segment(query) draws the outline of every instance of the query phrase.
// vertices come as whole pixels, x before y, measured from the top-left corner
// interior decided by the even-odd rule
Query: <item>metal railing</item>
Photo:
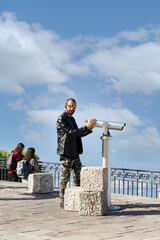
[[[127,195],[141,196],[144,197],[159,198],[160,188],[160,172],[156,171],[138,170],[133,169],[115,168],[111,168],[111,192],[113,193]],[[53,184],[55,188],[59,188],[60,184],[61,163],[43,162],[39,162],[40,166],[41,172],[46,173],[52,173],[53,175]],[[0,159],[0,180],[8,180],[8,176],[6,168],[6,159]],[[72,177],[68,185],[71,186],[72,184]]]
[[[156,171],[139,170],[131,169],[116,168],[112,168],[111,171],[111,184],[112,192],[115,193],[126,195],[133,195],[138,196],[155,198],[159,198],[160,186],[160,172]]]
[[[0,158],[0,180],[7,180],[8,181],[9,180],[8,175],[8,173],[6,167],[6,158]]]
[[[61,165],[60,163],[44,162],[39,162],[40,167],[41,171],[41,172],[46,173],[52,173],[53,175],[53,186],[59,188],[60,184],[60,177],[61,169]],[[70,183],[69,184],[70,186]]]

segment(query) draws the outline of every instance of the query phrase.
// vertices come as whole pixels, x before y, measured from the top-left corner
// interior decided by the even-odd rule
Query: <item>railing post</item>
[[[156,183],[156,198],[158,198],[158,183]]]

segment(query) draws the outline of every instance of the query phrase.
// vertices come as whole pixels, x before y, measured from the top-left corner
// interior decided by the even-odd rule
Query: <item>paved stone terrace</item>
[[[125,240],[153,239],[155,240],[160,239],[160,200],[156,199],[127,196],[112,194],[112,205],[121,206],[121,210],[111,211],[105,216],[80,216],[78,212],[67,212],[59,207],[59,192],[55,191],[49,194],[39,194],[33,195],[28,192],[28,188],[26,184],[0,181],[0,240],[36,240],[34,239],[43,240],[50,240],[54,239],[61,240],[106,240],[110,239]]]

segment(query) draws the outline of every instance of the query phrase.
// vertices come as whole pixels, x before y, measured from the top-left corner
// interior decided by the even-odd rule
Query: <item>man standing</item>
[[[64,208],[64,194],[66,187],[67,184],[70,178],[70,172],[72,169],[73,175],[74,186],[80,186],[80,173],[82,164],[79,158],[79,154],[82,154],[83,150],[82,144],[81,137],[85,136],[91,133],[93,128],[96,121],[97,120],[93,119],[86,121],[86,126],[79,128],[78,127],[75,120],[72,115],[73,115],[76,109],[76,102],[73,98],[69,98],[66,102],[65,107],[66,108],[65,112],[60,115],[57,121],[57,137],[58,137],[57,141],[58,145],[57,152],[60,156],[61,165],[61,172],[60,193],[60,198],[61,200],[60,207]]]

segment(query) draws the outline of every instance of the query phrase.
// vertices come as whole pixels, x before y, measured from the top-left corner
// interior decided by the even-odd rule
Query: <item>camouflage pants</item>
[[[80,173],[82,164],[81,163],[80,159],[76,159],[72,160],[69,158],[65,158],[61,159],[61,174],[60,191],[60,197],[61,201],[64,201],[64,194],[66,187],[67,184],[70,179],[70,173],[72,170],[73,178],[73,182],[74,186],[80,186]]]

